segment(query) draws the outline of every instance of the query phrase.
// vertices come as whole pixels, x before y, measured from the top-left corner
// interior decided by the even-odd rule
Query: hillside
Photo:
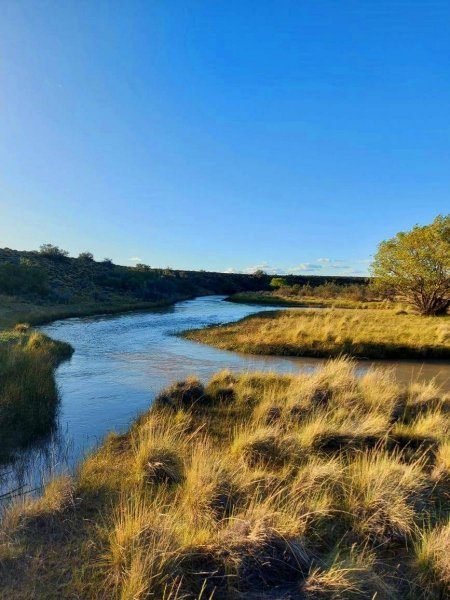
[[[0,325],[8,325],[21,320],[39,322],[54,317],[117,311],[168,303],[198,295],[215,294],[227,294],[268,289],[272,276],[263,273],[247,274],[193,271],[153,268],[143,265],[132,267],[118,265],[106,260],[99,262],[88,256],[79,258],[57,255],[48,255],[35,251],[19,251],[6,248],[0,250]],[[301,276],[288,276],[290,284],[317,286],[326,281],[340,283],[365,283],[365,278]]]

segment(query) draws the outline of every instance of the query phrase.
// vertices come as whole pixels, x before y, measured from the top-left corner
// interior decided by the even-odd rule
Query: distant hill
[[[49,255],[34,251],[19,251],[5,248],[0,250],[0,294],[16,297],[21,300],[38,304],[64,305],[103,303],[108,304],[120,302],[159,302],[167,300],[210,294],[231,294],[237,292],[269,289],[269,284],[273,276],[264,273],[244,274],[192,271],[152,268],[142,265],[134,267],[117,265],[109,261],[95,261],[88,254],[80,258],[74,258],[62,255]],[[357,283],[364,284],[368,279],[360,277],[282,276],[291,284],[301,284],[319,285],[327,281],[331,281],[342,284]]]

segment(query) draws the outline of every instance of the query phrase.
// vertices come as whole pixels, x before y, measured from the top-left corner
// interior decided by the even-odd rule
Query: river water
[[[121,315],[66,319],[41,327],[41,331],[56,339],[68,342],[76,349],[71,359],[59,366],[56,373],[61,399],[57,430],[50,440],[46,440],[18,455],[16,462],[4,468],[0,489],[36,488],[49,472],[73,467],[85,452],[99,444],[108,431],[124,431],[138,414],[148,409],[157,393],[171,382],[193,374],[205,380],[216,371],[226,368],[237,371],[258,370],[283,372],[310,371],[323,363],[323,359],[254,356],[225,351],[180,338],[173,334],[187,329],[234,321],[253,313],[271,310],[276,307],[236,304],[223,301],[222,296],[207,296],[151,311]],[[384,361],[379,364],[386,368],[393,368],[399,381],[406,383],[415,377],[436,380],[450,390],[450,363],[423,363],[417,361],[391,362]],[[375,362],[359,361],[358,367],[362,372]]]

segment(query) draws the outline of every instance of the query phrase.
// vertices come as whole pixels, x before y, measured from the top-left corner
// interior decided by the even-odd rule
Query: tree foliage
[[[62,259],[68,256],[68,251],[62,249],[55,245],[50,244],[46,243],[41,245],[39,250],[40,254],[49,258],[58,259]]]
[[[375,277],[377,287],[385,292],[391,293],[411,304],[423,315],[435,315],[445,313],[450,305],[450,215],[437,217],[431,224],[424,226],[415,226],[410,231],[398,233],[394,238],[381,242],[372,265],[372,273]]]
[[[272,289],[277,289],[288,286],[288,283],[286,279],[282,277],[275,277],[271,279],[270,283],[270,287],[274,288]]]

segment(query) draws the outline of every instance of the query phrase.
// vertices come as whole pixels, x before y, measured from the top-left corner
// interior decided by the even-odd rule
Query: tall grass
[[[389,309],[395,308],[396,304],[386,299],[382,299],[367,292],[367,287],[363,285],[329,285],[310,286],[301,286],[297,294],[296,286],[289,288],[282,288],[272,291],[259,291],[239,292],[230,296],[226,300],[230,302],[252,304],[306,307],[323,307],[368,309],[372,308]]]
[[[0,458],[19,445],[26,444],[37,436],[48,433],[54,423],[58,399],[58,395],[54,377],[54,369],[58,362],[71,355],[73,349],[67,344],[55,341],[38,332],[30,332],[22,326],[13,331],[0,333],[0,433],[1,437]]]
[[[325,309],[317,310],[310,309],[298,311],[284,311],[265,313],[250,316],[236,323],[197,330],[187,331],[183,335],[189,339],[210,344],[223,349],[260,354],[271,354],[322,357],[336,357],[342,354],[365,358],[406,358],[410,357],[445,358],[450,357],[450,337],[448,333],[450,325],[450,316],[436,317],[426,317],[410,314],[397,314],[393,311],[385,310],[364,310]]]
[[[249,373],[237,376],[225,371],[214,376],[206,387],[193,378],[164,390],[148,413],[141,416],[125,435],[111,435],[99,450],[82,463],[70,486],[65,480],[49,488],[43,498],[10,508],[5,514],[0,535],[0,590],[3,598],[77,598],[201,600],[256,599],[442,599],[450,595],[448,514],[450,510],[450,466],[448,446],[449,398],[435,386],[415,383],[405,390],[398,387],[389,373],[372,370],[359,380],[349,359],[329,362],[322,370],[312,374],[284,375]]]

